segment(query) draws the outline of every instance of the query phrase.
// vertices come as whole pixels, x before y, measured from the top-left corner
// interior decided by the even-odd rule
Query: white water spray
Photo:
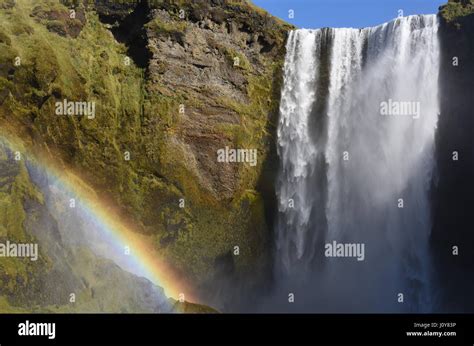
[[[397,292],[403,293],[410,310],[425,310],[430,304],[428,239],[431,226],[428,194],[434,162],[434,136],[439,112],[438,97],[439,50],[437,33],[438,25],[436,15],[401,17],[389,23],[366,29],[339,29],[297,30],[290,33],[287,48],[278,132],[278,152],[281,164],[277,188],[279,217],[276,234],[276,276],[281,280],[293,276],[312,280],[328,287],[335,285],[375,291],[370,294],[375,302],[379,289],[386,289],[382,299],[396,299]],[[348,259],[329,259],[324,257],[324,244],[333,241],[365,244],[366,260],[357,267]],[[354,280],[363,280],[364,284],[352,286]],[[385,306],[398,306],[388,301]],[[383,300],[377,302],[379,307],[385,304]]]

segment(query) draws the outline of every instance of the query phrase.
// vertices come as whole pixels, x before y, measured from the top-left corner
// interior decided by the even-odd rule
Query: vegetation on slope
[[[474,13],[474,0],[449,0],[448,3],[440,7],[440,13],[443,18],[448,22],[452,22],[461,17],[463,17]]]
[[[277,111],[286,33],[291,27],[277,20],[246,2],[228,1],[162,1],[136,7],[133,2],[118,7],[104,0],[83,6],[82,1],[33,0],[0,0],[0,124],[23,139],[33,148],[51,153],[55,160],[80,173],[83,179],[120,207],[124,217],[130,220],[153,239],[157,253],[166,257],[181,271],[200,285],[213,280],[222,265],[238,277],[252,273],[268,264],[269,226],[261,186],[272,186],[273,172],[264,165],[273,147],[273,135]],[[258,166],[223,164],[216,163],[216,149],[225,147],[258,149]],[[65,100],[96,102],[95,118],[55,114],[55,103]],[[143,35],[140,27],[146,28],[145,47],[133,47],[136,37],[128,36],[126,28],[135,35]],[[202,84],[205,72],[213,80]],[[146,49],[151,55],[137,61]],[[234,256],[235,246],[239,246],[239,256]],[[182,54],[174,58],[165,54]]]

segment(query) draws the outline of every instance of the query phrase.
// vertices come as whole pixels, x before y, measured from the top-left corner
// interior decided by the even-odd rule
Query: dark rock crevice
[[[146,29],[146,24],[151,20],[150,8],[147,1],[142,0],[136,4],[132,11],[125,15],[123,11],[107,11],[98,9],[99,18],[103,23],[111,25],[111,31],[117,41],[125,44],[128,50],[127,52],[137,66],[141,68],[147,68],[152,57],[152,53],[148,48],[148,39]]]

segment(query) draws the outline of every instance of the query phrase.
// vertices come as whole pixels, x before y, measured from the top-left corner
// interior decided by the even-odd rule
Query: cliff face
[[[474,311],[474,300],[472,294],[474,286],[470,273],[474,273],[474,222],[472,216],[474,201],[474,150],[473,141],[474,117],[474,101],[473,97],[474,83],[474,2],[469,1],[450,1],[441,11],[440,43],[441,47],[440,93],[441,109],[436,137],[436,155],[438,170],[433,189],[433,208],[434,222],[432,236],[432,245],[435,263],[437,284],[441,287],[440,298],[444,302],[439,308],[445,311]],[[459,255],[453,255],[453,246],[458,246]]]
[[[196,284],[197,295],[210,303],[219,301],[218,291],[253,287],[236,287],[239,282],[262,282],[251,273],[268,272],[273,189],[273,176],[276,170],[273,136],[277,116],[285,40],[289,27],[246,2],[217,0],[207,1],[162,1],[118,2],[99,0],[94,2],[72,1],[2,1],[0,6],[0,121],[2,130],[22,139],[26,146],[39,152],[49,152],[55,161],[80,174],[84,181],[118,206],[124,218],[134,223],[141,232],[150,237],[158,254],[168,259],[177,270]],[[217,150],[226,148],[258,150],[256,165],[217,162]],[[95,117],[56,115],[56,102],[68,101],[95,102]]]

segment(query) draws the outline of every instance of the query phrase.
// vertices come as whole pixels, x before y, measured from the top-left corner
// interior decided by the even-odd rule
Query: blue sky
[[[265,9],[272,14],[285,20],[301,28],[342,27],[354,27],[358,28],[377,25],[389,21],[398,16],[398,11],[403,9],[404,15],[421,14],[433,14],[438,12],[438,7],[443,4],[447,3],[447,0],[251,0],[254,4]],[[289,19],[289,11],[291,8],[294,12],[294,19]]]

